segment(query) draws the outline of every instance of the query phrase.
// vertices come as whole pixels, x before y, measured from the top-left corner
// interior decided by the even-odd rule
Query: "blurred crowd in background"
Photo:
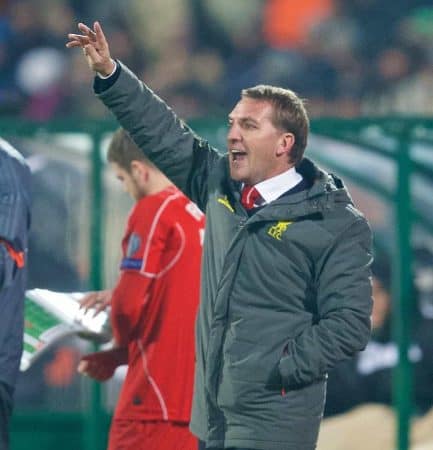
[[[354,116],[363,113],[389,113],[426,114],[433,112],[433,9],[431,0],[235,0],[103,0],[96,2],[81,0],[0,0],[0,115],[15,115],[36,120],[75,115],[103,117],[106,113],[93,97],[91,90],[91,77],[80,52],[65,50],[66,34],[75,31],[79,20],[92,25],[94,20],[100,20],[110,41],[113,56],[123,61],[145,80],[185,118],[209,115],[222,116],[236,102],[241,88],[264,82],[291,88],[308,100],[310,114]]]

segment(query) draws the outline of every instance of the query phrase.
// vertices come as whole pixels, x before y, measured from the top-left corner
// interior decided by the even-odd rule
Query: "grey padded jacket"
[[[371,262],[371,233],[366,220],[355,208],[344,186],[338,178],[323,171],[305,157],[297,169],[312,187],[300,193],[280,197],[249,218],[240,203],[239,184],[229,179],[228,158],[197,136],[149,89],[121,64],[115,83],[98,95],[149,158],[207,214],[202,273],[201,302],[196,327],[196,368],[191,430],[210,447],[241,447],[266,450],[311,450],[315,448],[325,397],[327,371],[337,363],[348,358],[365,347],[370,334],[371,294],[369,266]]]

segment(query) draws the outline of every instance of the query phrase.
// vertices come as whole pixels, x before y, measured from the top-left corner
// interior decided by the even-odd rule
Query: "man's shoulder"
[[[25,160],[22,154],[14,147],[7,141],[0,137],[0,157],[6,159],[19,161],[18,162],[25,164]]]
[[[195,203],[181,191],[176,188],[174,188],[169,195],[166,195],[166,204],[161,213],[161,220],[170,225],[176,222],[186,225],[188,223],[195,223],[199,226],[203,225],[205,215]]]
[[[8,142],[0,137],[0,180],[2,181],[2,185],[16,188],[18,178],[20,189],[21,191],[29,188],[28,184],[30,175],[30,168],[23,155]]]
[[[159,213],[159,215],[169,202],[169,195],[161,192],[157,194],[145,196],[139,199],[134,205],[130,213],[130,220],[140,219],[140,221],[147,219],[151,220]]]
[[[17,213],[17,209],[23,211],[27,209],[29,212],[31,201],[31,173],[30,168],[22,154],[6,141],[0,138],[0,185],[2,194],[10,194],[7,208],[14,209]]]
[[[200,219],[205,216],[198,207],[183,193],[176,186],[172,186],[157,193],[157,194],[144,197],[137,202],[131,212],[130,216],[132,220],[136,219],[145,220],[147,219],[156,223],[173,223],[176,221],[181,221],[186,217],[193,216]]]

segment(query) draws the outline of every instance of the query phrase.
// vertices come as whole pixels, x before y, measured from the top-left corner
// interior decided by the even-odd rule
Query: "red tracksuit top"
[[[194,324],[198,307],[201,255],[204,232],[204,215],[191,201],[176,188],[172,186],[154,195],[147,196],[139,200],[131,211],[122,243],[123,256],[120,277],[113,293],[111,318],[114,337],[120,345],[128,347],[128,369],[115,412],[115,419],[138,420],[158,420],[182,422],[190,422],[194,369]]]

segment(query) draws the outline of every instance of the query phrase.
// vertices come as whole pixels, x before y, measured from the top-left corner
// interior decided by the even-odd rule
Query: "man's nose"
[[[239,126],[235,124],[232,124],[229,129],[228,131],[227,138],[229,142],[231,142],[240,141],[242,138],[242,136],[240,132]]]

